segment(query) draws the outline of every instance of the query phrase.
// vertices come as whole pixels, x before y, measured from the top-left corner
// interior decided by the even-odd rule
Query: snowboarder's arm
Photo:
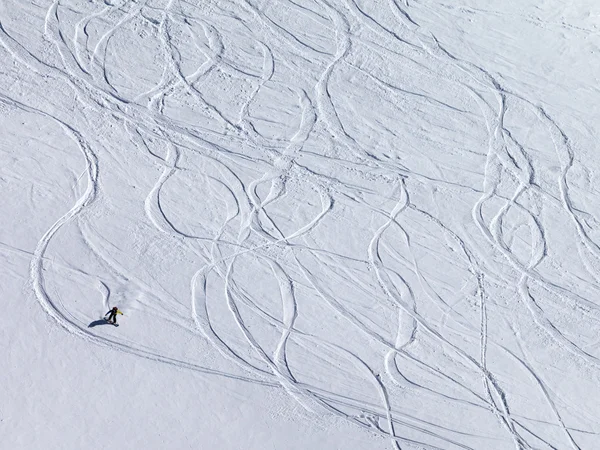
[[[119,310],[118,309],[117,314],[123,315],[123,313]]]

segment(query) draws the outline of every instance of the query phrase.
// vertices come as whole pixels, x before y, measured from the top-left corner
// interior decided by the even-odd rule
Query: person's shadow
[[[91,322],[88,326],[89,328],[94,327],[100,325],[111,325],[110,323],[103,319],[102,319]]]

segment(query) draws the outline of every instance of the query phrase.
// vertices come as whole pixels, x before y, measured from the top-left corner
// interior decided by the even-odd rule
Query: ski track
[[[87,113],[75,116],[67,103],[50,105],[44,93],[35,104],[0,93],[1,103],[54,123],[78,146],[85,160],[86,190],[43,234],[33,252],[5,248],[31,258],[29,282],[44,312],[69,333],[93,343],[180,368],[285,390],[289,397],[316,416],[333,415],[390,440],[391,448],[580,448],[579,433],[597,433],[576,423],[577,401],[560,392],[561,386],[545,368],[523,331],[529,327],[546,337],[548,346],[598,378],[600,358],[587,348],[585,339],[546,308],[564,306],[563,314],[581,314],[597,332],[600,326],[600,307],[591,293],[598,293],[600,246],[574,197],[569,174],[575,169],[577,146],[538,100],[510,90],[485,68],[455,56],[413,18],[412,9],[425,7],[395,0],[386,2],[394,27],[378,18],[364,0],[284,2],[305,19],[319,24],[332,51],[323,51],[281,20],[265,3],[246,0],[231,3],[239,13],[233,22],[211,13],[201,3],[125,1],[90,6],[75,21],[65,19],[62,0],[49,3],[42,32],[51,46],[39,54],[23,42],[0,13],[0,41],[4,53],[31,76],[32,90],[53,82],[65,97],[75,97]],[[485,168],[468,181],[450,181],[430,157],[431,171],[410,167],[411,159],[395,160],[385,154],[405,147],[401,133],[408,130],[397,117],[398,131],[373,122],[374,134],[396,137],[370,149],[347,118],[350,99],[339,93],[357,75],[366,76],[365,89],[392,104],[409,125],[420,117],[430,125],[444,111],[487,136],[487,148],[479,148]],[[139,176],[131,165],[142,160],[154,170],[140,200],[148,237],[189,256],[187,299],[162,281],[127,264],[113,249],[111,232],[93,219],[105,217],[121,199],[108,197],[103,181],[114,171]],[[81,317],[109,307],[114,285],[128,284],[144,295],[138,307],[201,341],[208,341],[233,369],[229,374],[111,333],[87,329]],[[139,26],[160,50],[152,85],[135,94],[123,92],[116,78],[118,59],[113,58]],[[520,110],[535,117],[552,144],[558,170],[554,187],[538,183],[538,162],[510,125]],[[593,282],[580,292],[569,274],[557,278],[548,268],[558,257],[549,217],[558,213],[578,246],[577,259]],[[51,263],[52,240],[76,225],[82,243],[106,273],[91,276],[87,270]],[[101,298],[87,311],[71,311],[69,301],[47,283],[60,270],[74,271],[95,288]],[[313,368],[320,373],[344,360],[344,369],[330,370],[329,389],[304,378],[302,354],[324,364]],[[461,224],[433,196],[465,197],[467,223]],[[296,95],[282,118],[261,108],[275,89],[282,104],[291,91]],[[531,389],[518,389],[505,371],[498,371],[500,358],[525,374]],[[443,78],[457,102],[418,82],[420,76]],[[419,69],[406,86],[393,79],[394,66],[405,62]],[[183,180],[193,180],[189,190],[203,196],[173,199],[171,190]],[[521,226],[530,232],[526,252],[516,246],[512,231]],[[441,271],[460,271],[461,283],[447,280],[426,262],[434,256]],[[177,101],[194,111],[199,121],[190,123],[177,116]],[[531,390],[543,399],[530,410],[517,401]],[[458,416],[436,421],[439,405],[451,405]],[[190,47],[204,59],[191,69],[183,65]],[[187,225],[176,202],[185,202],[193,220]],[[316,303],[328,306],[329,315],[311,316]],[[372,70],[374,58],[393,61],[378,72]],[[353,234],[342,247],[335,226]],[[512,344],[502,340],[499,323],[511,332]],[[276,333],[275,341],[263,338],[260,325]],[[429,233],[437,237],[435,251],[423,241]],[[265,268],[265,280],[243,274]],[[410,398],[421,398],[422,411],[409,405]],[[476,423],[458,419],[461,414],[478,417]],[[260,288],[263,282],[278,287],[268,293]],[[233,23],[245,30],[237,38]],[[549,208],[542,215],[534,204]]]

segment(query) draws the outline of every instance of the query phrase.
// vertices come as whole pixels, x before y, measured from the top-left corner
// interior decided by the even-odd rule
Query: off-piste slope
[[[26,302],[26,329],[6,324],[4,356],[12,361],[3,381],[18,388],[6,394],[1,411],[12,444],[28,448],[59,441],[74,413],[69,405],[78,394],[87,399],[76,407],[79,423],[62,448],[102,448],[105,430],[127,425],[112,444],[123,448],[208,448],[485,449],[594,448],[598,441],[598,353],[600,260],[597,179],[597,7],[592,1],[569,6],[557,1],[453,4],[433,1],[297,0],[278,1],[84,0],[7,0],[0,5],[1,229],[0,262],[10,310]],[[108,389],[120,403],[98,401],[102,393],[77,392],[100,371],[108,385],[117,378],[136,385],[135,390]],[[119,329],[96,322],[115,304],[124,312]],[[44,372],[48,389],[32,388],[20,402],[24,381]],[[72,395],[58,380],[67,373],[77,380]],[[51,414],[39,413],[39,404],[50,405]]]

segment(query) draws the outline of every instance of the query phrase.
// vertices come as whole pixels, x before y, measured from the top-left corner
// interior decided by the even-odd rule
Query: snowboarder
[[[118,313],[119,314],[123,315],[123,313],[115,306],[110,310],[106,313],[105,318],[108,322],[117,325],[116,317]]]

